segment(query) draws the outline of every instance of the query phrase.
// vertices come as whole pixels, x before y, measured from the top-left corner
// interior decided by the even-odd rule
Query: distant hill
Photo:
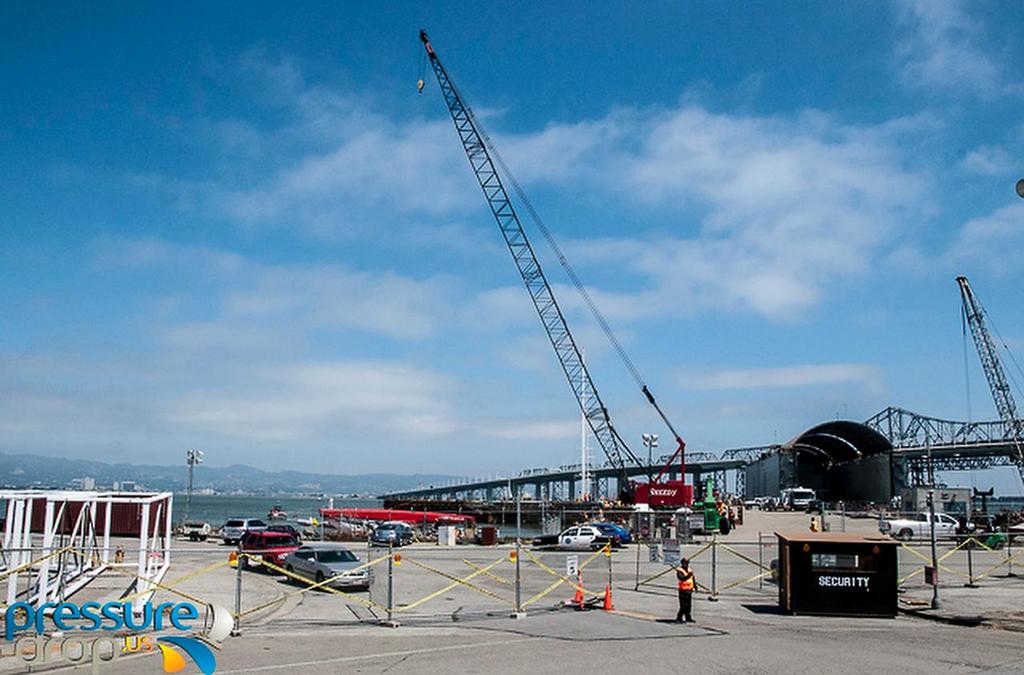
[[[240,464],[226,467],[198,466],[195,473],[194,489],[211,488],[219,492],[243,491],[250,493],[289,494],[307,494],[311,493],[375,495],[387,492],[440,483],[457,477],[437,474],[364,474],[358,475],[318,474],[293,471],[271,472]],[[90,477],[95,478],[97,489],[109,489],[114,482],[134,481],[147,489],[182,491],[187,488],[187,468],[184,464],[172,466],[158,465],[112,464],[92,460],[72,459],[23,454],[15,455],[0,453],[0,485],[11,488],[65,488],[76,478]]]

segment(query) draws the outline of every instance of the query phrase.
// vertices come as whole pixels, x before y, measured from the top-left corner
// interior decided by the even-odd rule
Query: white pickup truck
[[[186,521],[181,527],[180,531],[181,535],[188,538],[192,541],[205,541],[211,535],[212,529],[209,523],[201,521]]]
[[[879,531],[884,534],[889,534],[897,539],[904,540],[930,538],[930,522],[928,513],[909,514],[906,518],[885,519],[879,520]],[[960,532],[959,521],[955,518],[945,513],[936,513],[935,518],[935,531],[936,537],[952,537]],[[968,530],[974,530],[974,525],[969,523]]]

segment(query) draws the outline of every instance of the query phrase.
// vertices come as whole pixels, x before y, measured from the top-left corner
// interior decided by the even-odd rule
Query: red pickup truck
[[[242,538],[239,545],[240,552],[248,555],[240,556],[240,563],[243,569],[253,566],[260,565],[260,561],[265,561],[275,565],[283,567],[285,557],[299,548],[300,543],[294,535],[286,532],[270,531],[264,530],[260,531],[247,532]]]

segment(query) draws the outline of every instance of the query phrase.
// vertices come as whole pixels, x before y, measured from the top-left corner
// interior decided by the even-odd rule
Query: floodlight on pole
[[[648,448],[648,469],[653,465],[653,448],[658,447],[658,434],[652,434],[644,433],[642,436],[643,445]]]
[[[1016,192],[1018,196],[1024,199],[1024,177],[1016,182]]]
[[[194,466],[203,463],[204,452],[200,450],[189,448],[186,453],[186,459],[188,467],[188,485],[185,520],[188,520],[190,516],[193,488]]]

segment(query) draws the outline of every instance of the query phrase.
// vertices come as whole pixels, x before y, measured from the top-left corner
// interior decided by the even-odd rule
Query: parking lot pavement
[[[1024,635],[974,628],[963,628],[906,618],[891,620],[793,617],[746,611],[750,616],[742,622],[730,618],[736,608],[727,608],[718,616],[709,610],[698,626],[678,625],[595,611],[538,612],[520,620],[498,619],[463,625],[387,628],[375,626],[338,627],[320,630],[279,630],[268,624],[228,640],[218,653],[219,673],[500,673],[676,673],[698,669],[706,673],[925,673],[1020,672],[1024,667]],[[159,661],[153,654],[120,661],[104,672],[121,673],[159,672]]]
[[[983,586],[973,588],[960,584],[950,584],[940,587],[940,607],[934,610],[930,608],[932,594],[930,587],[920,586],[908,589],[901,595],[901,606],[905,611],[912,612],[917,616],[960,625],[976,625],[1024,633],[1024,578],[1003,576],[985,579]]]

